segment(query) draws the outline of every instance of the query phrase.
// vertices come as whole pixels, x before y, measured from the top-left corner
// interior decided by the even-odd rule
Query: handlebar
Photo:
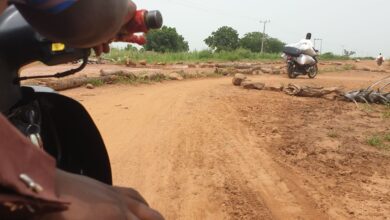
[[[118,35],[116,41],[123,41],[131,43],[136,43],[141,45],[146,43],[146,40],[144,36],[134,35],[134,33],[146,33],[152,29],[157,29],[161,28],[163,23],[163,19],[161,13],[157,11],[137,10],[133,18],[129,21]]]

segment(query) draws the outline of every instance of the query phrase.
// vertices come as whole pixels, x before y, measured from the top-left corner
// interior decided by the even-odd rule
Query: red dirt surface
[[[222,78],[159,83],[151,85],[109,85],[89,90],[81,88],[66,91],[62,93],[80,101],[88,109],[105,139],[111,160],[115,184],[134,187],[142,193],[154,208],[160,210],[167,219],[390,219],[390,151],[380,146],[374,147],[367,144],[367,139],[374,135],[384,135],[390,131],[390,119],[386,117],[387,107],[373,105],[369,107],[362,105],[358,108],[352,103],[322,99],[291,97],[279,92],[247,90],[231,85],[231,77]],[[341,86],[350,89],[367,87],[371,82],[384,77],[387,73],[379,73],[350,71],[346,72],[323,73],[313,80],[303,78],[292,80],[283,75],[263,75],[254,77],[266,83],[286,83],[290,82],[326,86]],[[384,145],[390,146],[390,141],[384,141]]]

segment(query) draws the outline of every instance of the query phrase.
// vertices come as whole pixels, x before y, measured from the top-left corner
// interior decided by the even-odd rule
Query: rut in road
[[[144,195],[153,207],[157,208],[169,219],[329,219],[326,215],[316,209],[316,205],[307,193],[293,180],[298,178],[275,162],[258,136],[253,134],[240,119],[240,115],[234,107],[234,97],[229,78],[189,81],[178,83],[167,83],[160,85],[133,87],[117,86],[96,90],[94,95],[81,93],[80,98],[88,96],[83,102],[91,112],[105,139],[111,159],[115,184],[134,187]]]

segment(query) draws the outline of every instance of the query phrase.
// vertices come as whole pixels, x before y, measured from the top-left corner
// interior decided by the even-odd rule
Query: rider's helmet
[[[312,34],[311,33],[307,33],[306,38],[307,40],[311,40]]]

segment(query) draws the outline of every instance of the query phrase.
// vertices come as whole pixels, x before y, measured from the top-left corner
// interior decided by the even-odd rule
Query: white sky
[[[323,38],[323,52],[329,51],[340,54],[343,48],[356,51],[359,56],[376,56],[380,51],[386,56],[390,56],[390,0],[242,0],[238,1],[228,0],[133,0],[140,8],[161,10],[164,18],[164,24],[176,28],[181,35],[189,42],[190,48],[199,50],[208,48],[203,41],[214,31],[224,25],[230,26],[237,30],[241,36],[248,32],[263,30],[259,20],[271,19],[271,23],[267,27],[267,32],[270,36],[278,38],[287,43],[294,43],[304,37],[307,32],[311,32],[314,38]]]

